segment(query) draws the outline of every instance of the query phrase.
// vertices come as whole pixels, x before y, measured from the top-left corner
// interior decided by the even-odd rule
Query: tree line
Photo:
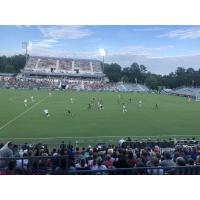
[[[104,64],[104,72],[111,82],[117,82],[121,81],[125,83],[138,83],[147,85],[149,88],[154,89],[159,89],[163,87],[167,88],[171,88],[171,89],[183,86],[195,87],[200,86],[200,69],[196,70],[192,68],[188,68],[178,67],[175,72],[171,72],[170,74],[166,75],[162,75],[154,74],[148,71],[147,70],[146,66],[142,65],[137,64],[139,63],[134,63],[129,67],[124,68],[122,69],[120,65],[116,63],[111,63],[113,64]]]
[[[16,73],[20,72],[20,69],[23,69],[25,65],[26,61],[26,57],[25,56],[20,54],[21,55],[15,55],[10,57],[4,56],[0,56],[0,72],[3,73]]]

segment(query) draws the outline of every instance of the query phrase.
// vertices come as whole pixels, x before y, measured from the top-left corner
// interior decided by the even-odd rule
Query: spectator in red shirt
[[[110,155],[107,155],[105,161],[103,163],[108,169],[113,167],[113,163],[111,159]]]

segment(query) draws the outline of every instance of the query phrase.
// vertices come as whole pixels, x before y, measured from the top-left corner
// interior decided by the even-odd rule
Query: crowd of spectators
[[[55,81],[52,79],[44,78],[46,79],[24,79],[26,78],[19,79],[15,78],[11,78],[7,80],[0,80],[0,87],[9,88],[17,88],[26,89],[24,88],[31,89],[35,88],[40,89],[44,88],[51,89],[60,89],[60,82],[65,83],[66,88],[67,89],[72,90],[84,90],[95,91],[93,90],[100,91],[109,90],[114,87],[114,84],[100,81],[84,81],[84,82],[81,80],[71,80],[69,81],[65,79],[63,79]],[[64,88],[61,88],[65,90],[65,86]]]
[[[16,88],[25,89],[52,89],[50,90],[59,89],[74,90],[81,91],[79,90],[90,91],[110,91],[119,92],[117,91],[124,92],[148,92],[148,89],[144,90],[145,86],[133,84],[115,83],[108,82],[94,79],[90,78],[84,78],[84,79],[80,77],[78,78],[52,78],[48,77],[44,78],[37,78],[39,77],[30,78],[20,77],[22,76],[18,77],[14,77],[6,79],[0,79],[0,87],[3,88],[13,88],[18,89]]]
[[[114,145],[112,144],[98,144],[93,146],[81,147],[75,146],[61,142],[60,147],[49,149],[47,145],[40,143],[32,145],[26,143],[20,146],[10,142],[0,145],[0,174],[4,175],[15,174],[39,175],[52,174],[79,174],[82,172],[92,172],[92,174],[111,174],[119,169],[137,169],[133,172],[127,174],[153,175],[156,174],[160,175],[167,174],[175,174],[175,171],[170,169],[164,169],[168,167],[198,166],[200,166],[200,145],[188,146],[175,144],[173,148],[162,149],[157,145],[152,146],[147,144],[144,148],[132,148],[130,144],[132,141],[128,138],[128,143],[120,142]]]
[[[55,89],[57,88],[57,83],[56,83],[50,79],[39,79],[41,80],[35,79],[23,79],[11,78],[7,80],[1,80],[0,83],[1,87],[8,88],[13,88],[30,89],[36,88],[38,89],[42,88]]]
[[[102,82],[95,82],[89,83],[91,82],[86,82],[84,85],[84,89],[89,90],[108,90],[112,88],[113,86],[114,88],[114,84],[110,83]]]

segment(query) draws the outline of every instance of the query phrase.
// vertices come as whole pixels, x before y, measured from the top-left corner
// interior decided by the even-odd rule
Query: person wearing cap
[[[170,152],[164,152],[164,159],[165,160],[161,161],[161,166],[166,167],[172,167],[177,165],[175,163],[171,158]]]
[[[13,156],[13,152],[12,148],[13,146],[12,142],[7,142],[0,150],[0,158],[12,158]],[[9,161],[7,160],[0,159],[0,168],[3,168],[8,166]]]
[[[123,138],[119,140],[119,145],[121,146],[125,141]]]

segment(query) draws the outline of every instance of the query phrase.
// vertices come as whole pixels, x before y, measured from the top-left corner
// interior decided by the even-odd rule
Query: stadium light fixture
[[[32,47],[32,43],[30,41],[28,47],[31,48]]]
[[[31,48],[32,44],[31,42],[22,42],[22,48],[26,50],[25,51],[26,61],[25,61],[27,65],[28,52],[28,49]]]
[[[104,71],[104,58],[106,54],[106,53],[105,49],[101,48],[100,50],[99,48],[99,52],[102,57],[103,69],[103,73]]]
[[[99,48],[100,55],[103,57],[105,57],[106,53],[105,49],[101,48],[100,50]]]

